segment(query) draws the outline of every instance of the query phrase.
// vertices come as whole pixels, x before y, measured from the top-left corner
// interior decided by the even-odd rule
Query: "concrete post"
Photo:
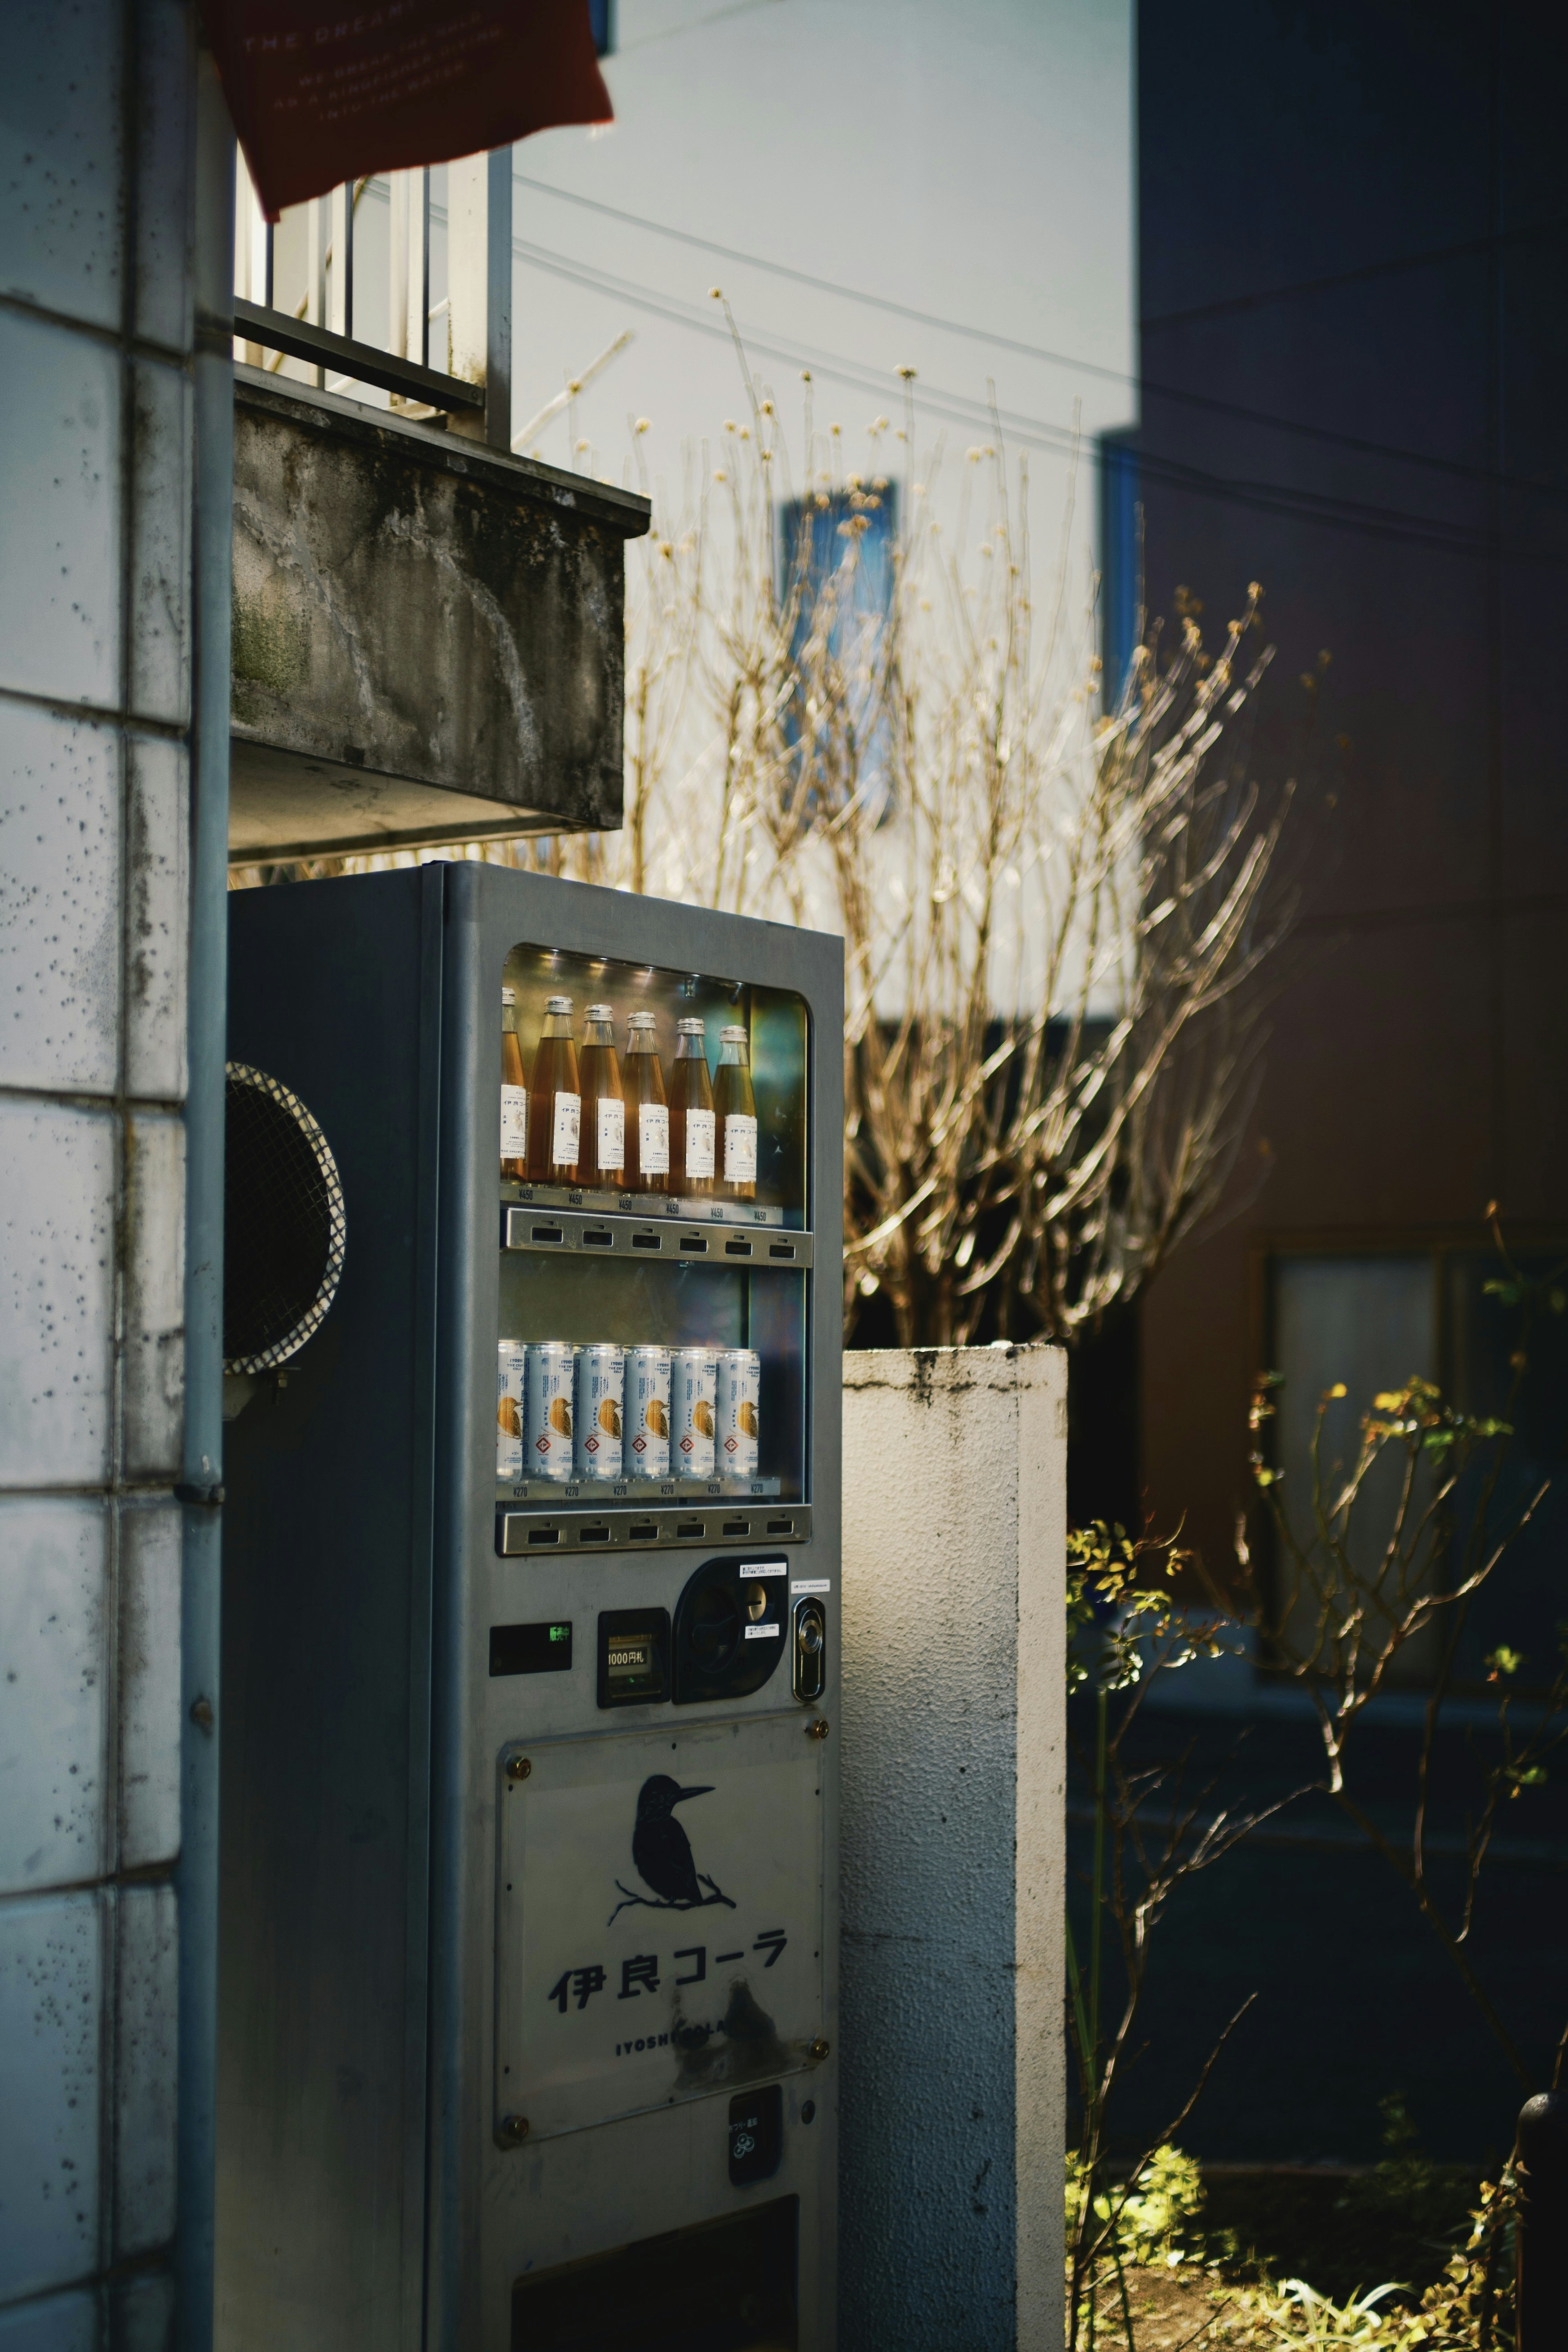
[[[861,2352],[1056,2352],[1062,2339],[1063,2082],[1065,1355],[1051,1347],[848,1353],[844,1360],[842,1997],[841,2339]]]

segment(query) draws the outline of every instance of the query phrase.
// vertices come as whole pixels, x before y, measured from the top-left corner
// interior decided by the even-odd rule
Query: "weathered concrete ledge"
[[[232,859],[241,862],[536,831],[617,828],[622,821],[624,541],[649,528],[646,499],[243,366],[235,371]]]

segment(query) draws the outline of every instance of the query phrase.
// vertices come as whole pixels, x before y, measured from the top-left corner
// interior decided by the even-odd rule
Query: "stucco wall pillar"
[[[180,1968],[193,1938],[179,1872],[191,1825],[182,1795],[183,1469],[188,1359],[184,1301],[191,1081],[187,1024],[192,922],[193,680],[202,673],[193,617],[196,26],[190,0],[16,0],[1,13],[7,90],[0,128],[0,2344],[9,2352],[162,2352],[175,2328],[176,2207],[201,2196],[176,2163],[180,2072]]]
[[[850,1352],[844,1360],[841,2273],[841,2339],[855,2352],[1057,2352],[1062,2335],[1064,1591],[1066,1359],[1059,1349],[998,1347],[984,1349]]]

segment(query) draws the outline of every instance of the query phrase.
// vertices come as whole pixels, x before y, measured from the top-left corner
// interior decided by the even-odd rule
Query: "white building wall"
[[[191,627],[193,20],[181,0],[12,0],[5,12],[5,97],[0,106],[0,2347],[14,2352],[162,2345],[174,2308],[168,2254],[174,2231],[182,1530],[183,1177]]]
[[[988,383],[1010,425],[1009,444],[1030,451],[1040,574],[1057,566],[1075,431],[1087,439],[1135,415],[1133,10],[1124,0],[795,0],[715,7],[710,0],[620,0],[615,52],[604,65],[618,119],[606,133],[559,129],[517,148],[514,408],[520,427],[628,326],[636,339],[538,438],[540,457],[623,478],[630,415],[652,420],[641,450],[652,479],[679,500],[683,449],[744,415],[742,376],[709,288],[724,289],[799,454],[801,365],[813,367],[817,425],[842,424],[846,466],[864,463],[863,426],[881,411],[900,423],[899,366],[915,366],[920,447],[944,434],[951,454],[989,438]],[[1085,557],[1094,542],[1093,475],[1082,467],[1071,548]],[[758,266],[763,261],[856,291],[837,293]],[[756,257],[728,259],[692,237]],[[902,317],[865,296],[928,315]]]

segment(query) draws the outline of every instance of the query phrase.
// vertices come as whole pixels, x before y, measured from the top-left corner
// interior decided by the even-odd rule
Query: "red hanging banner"
[[[374,173],[437,163],[497,148],[555,124],[608,122],[613,110],[598,65],[586,0],[374,0],[374,5],[327,7],[319,0],[200,0],[235,131],[267,217],[275,222],[283,208]]]

